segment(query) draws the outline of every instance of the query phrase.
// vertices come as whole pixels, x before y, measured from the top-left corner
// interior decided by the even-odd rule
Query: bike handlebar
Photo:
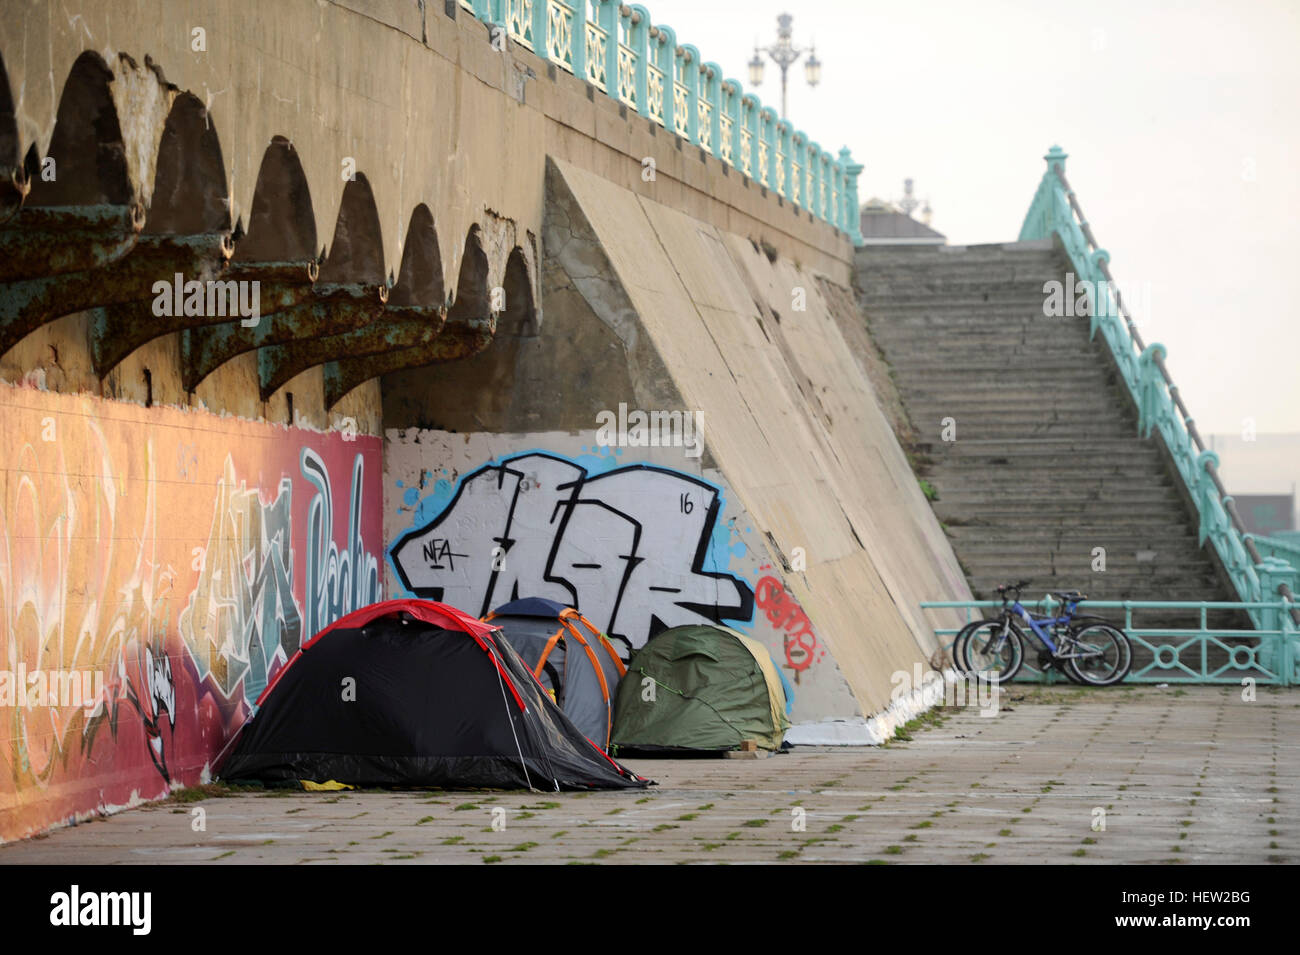
[[[996,588],[996,592],[1003,593],[1010,591],[1020,592],[1025,587],[1031,584],[1031,580],[1022,580],[1012,584],[1007,584],[1001,585]]]

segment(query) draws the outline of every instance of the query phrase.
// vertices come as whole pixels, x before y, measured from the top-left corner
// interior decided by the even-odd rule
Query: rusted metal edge
[[[209,375],[224,363],[245,352],[265,346],[343,333],[367,325],[383,313],[387,299],[387,287],[382,285],[356,284],[317,284],[308,300],[261,317],[253,324],[250,319],[185,330],[181,341],[182,377],[185,390],[192,391]]]
[[[383,314],[370,324],[349,332],[277,345],[264,346],[258,350],[260,398],[265,401],[294,377],[312,367],[347,357],[375,355],[395,350],[428,345],[442,332],[446,321],[446,309],[442,306],[398,306],[388,305]]]
[[[327,410],[331,408],[356,387],[372,378],[395,371],[465,359],[484,351],[493,341],[496,330],[496,316],[492,315],[487,318],[462,322],[448,322],[440,336],[425,345],[391,351],[376,355],[347,358],[327,363],[324,369],[324,397]]]

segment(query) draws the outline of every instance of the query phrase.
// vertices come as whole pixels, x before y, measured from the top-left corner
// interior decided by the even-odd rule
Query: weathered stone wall
[[[421,203],[433,212],[444,289],[454,296],[467,238],[474,229],[488,256],[490,286],[501,285],[511,250],[522,252],[536,299],[546,155],[554,155],[731,232],[750,237],[847,285],[852,251],[844,235],[577,79],[512,43],[502,53],[492,47],[485,24],[440,3],[211,0],[175,5],[156,0],[80,0],[55,7],[40,0],[8,0],[0,17],[0,51],[12,95],[18,149],[47,155],[65,82],[79,54],[94,50],[114,77],[111,83],[133,195],[150,206],[163,127],[178,94],[189,91],[203,103],[219,144],[232,224],[250,225],[254,190],[267,146],[279,135],[293,144],[306,178],[317,247],[330,249],[349,170],[364,176],[373,194],[385,273],[397,273],[412,212]],[[255,352],[224,364],[190,396],[182,389],[174,335],[155,341],[127,359],[102,383],[92,374],[86,353],[87,318],[74,314],[45,326],[0,360],[0,376],[12,381],[39,371],[46,386],[144,401],[147,368],[153,403],[200,406],[268,420],[287,421],[289,391],[300,421],[327,426],[319,368],[310,369],[265,401],[257,400]],[[351,415],[366,433],[378,433],[378,390],[372,382],[336,407],[333,420]],[[643,180],[643,158],[655,160],[654,180]]]

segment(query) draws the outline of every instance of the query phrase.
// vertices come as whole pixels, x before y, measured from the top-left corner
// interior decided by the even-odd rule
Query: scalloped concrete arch
[[[135,197],[128,171],[125,145],[117,111],[110,88],[115,75],[97,53],[88,51],[79,56],[69,71],[59,102],[56,121],[45,156],[55,161],[54,177],[48,178],[36,176],[26,203],[34,206],[131,205]]]
[[[316,223],[309,186],[296,150],[288,138],[276,134],[263,153],[247,225],[247,234],[236,243],[234,261],[309,261],[315,258],[317,246]]]
[[[190,235],[231,231],[230,206],[219,139],[204,103],[187,91],[176,98],[168,115],[159,146],[152,197],[144,228],[145,233]]]
[[[379,285],[385,283],[385,268],[380,220],[369,180],[364,173],[358,172],[346,185],[335,226],[332,241],[320,271],[319,282],[326,283],[359,282]]]
[[[407,229],[400,269],[389,299],[389,306],[406,306],[410,305],[435,306],[444,304],[445,299],[441,254],[433,215],[427,205],[420,203],[413,209]]]

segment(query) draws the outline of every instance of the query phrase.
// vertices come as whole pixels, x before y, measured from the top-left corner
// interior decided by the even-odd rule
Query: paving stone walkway
[[[629,766],[660,783],[647,792],[564,794],[409,792],[241,792],[195,801],[158,803],[0,848],[0,865],[28,863],[82,864],[661,863],[1283,863],[1300,861],[1300,692],[1260,688],[1256,702],[1242,702],[1240,687],[1138,688],[1099,690],[1064,688],[1015,689],[1003,698],[999,715],[985,718],[974,708],[952,709],[885,748],[803,748],[766,759],[629,760]],[[206,831],[193,831],[201,809]]]

